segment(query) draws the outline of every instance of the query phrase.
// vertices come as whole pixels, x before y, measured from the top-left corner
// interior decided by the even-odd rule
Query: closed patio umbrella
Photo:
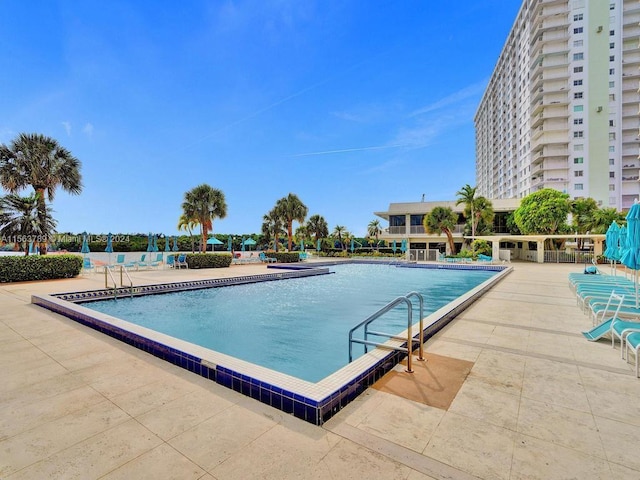
[[[245,240],[243,237],[241,245],[241,251],[245,251]]]
[[[401,251],[402,253],[406,252],[407,248],[407,240],[405,239],[403,239],[401,243]]]
[[[618,224],[614,220],[607,230],[605,238],[606,238],[606,244],[607,246],[603,255],[610,259],[611,267],[615,275],[615,266],[616,260],[620,260],[619,251],[619,228]]]
[[[227,251],[232,251],[232,240],[231,236],[228,236],[227,247]]]
[[[317,242],[316,250],[319,252],[321,251],[322,244],[322,240],[320,239],[318,239]]]
[[[393,240],[392,247],[392,249],[395,255],[397,249],[396,240]]]
[[[164,248],[165,252],[170,252],[170,237],[165,237],[165,246]]]
[[[148,252],[152,252],[153,250],[153,236],[150,232],[148,235],[148,243],[146,251]]]
[[[172,251],[177,252],[178,250],[177,236],[174,236],[173,238],[173,242]]]
[[[355,248],[355,244],[354,239],[351,239],[350,245],[350,249],[353,254]]]
[[[111,253],[113,253],[112,237],[113,237],[112,233],[108,233],[106,245],[105,252],[109,253],[109,265],[111,265]]]
[[[635,295],[637,309],[639,305],[638,286],[638,271],[640,268],[640,204],[634,203],[630,209],[626,217],[627,221],[627,246],[620,260],[626,266],[634,271]]]

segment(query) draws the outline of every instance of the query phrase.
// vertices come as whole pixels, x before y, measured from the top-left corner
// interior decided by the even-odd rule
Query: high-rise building
[[[476,183],[479,194],[491,198],[520,198],[543,188],[551,188],[568,193],[571,198],[592,197],[603,207],[627,209],[640,197],[640,93],[640,0],[524,0],[504,46],[475,116],[476,148]]]

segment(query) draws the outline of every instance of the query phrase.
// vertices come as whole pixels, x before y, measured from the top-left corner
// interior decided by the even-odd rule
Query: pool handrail
[[[419,342],[419,355],[418,360],[423,361],[423,309],[424,303],[423,296],[415,290],[404,296],[398,297],[390,302],[379,310],[349,330],[349,363],[353,362],[353,355],[352,353],[353,343],[359,343],[364,345],[366,354],[368,345],[400,351],[407,353],[407,373],[413,373],[412,366],[412,359],[413,343]],[[391,339],[404,340],[404,337],[379,331],[369,331],[368,326],[375,320],[402,303],[406,304],[408,312],[407,323],[407,332],[406,343],[407,347],[398,347],[389,345],[385,343],[375,342],[368,340],[368,335],[383,336]],[[412,333],[412,311],[413,307],[410,297],[415,296],[419,299],[420,312],[419,327],[419,339],[414,339]],[[353,332],[364,326],[364,339],[353,339]]]

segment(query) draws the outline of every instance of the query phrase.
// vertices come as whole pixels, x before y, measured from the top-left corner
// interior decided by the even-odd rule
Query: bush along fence
[[[232,258],[231,254],[222,254],[200,253],[193,254],[187,254],[186,261],[189,269],[212,268],[222,268],[229,267],[232,262]]]
[[[28,281],[37,281],[53,279],[70,278],[78,276],[82,268],[83,259],[80,255],[67,255],[27,256],[0,256],[0,283]]]

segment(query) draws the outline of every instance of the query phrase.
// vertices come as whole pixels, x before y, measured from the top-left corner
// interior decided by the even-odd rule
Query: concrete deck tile
[[[509,479],[515,436],[515,432],[448,411],[444,417],[422,454],[475,476],[488,479]]]
[[[640,428],[636,425],[630,424],[623,421],[617,421],[601,417],[596,415],[595,420],[602,439],[607,458],[611,462],[622,465],[640,472],[640,458],[638,454],[638,445],[640,445]],[[636,477],[640,478],[640,474]]]
[[[165,443],[150,450],[100,478],[103,480],[121,480],[144,479],[179,480],[199,480],[208,478],[213,479],[213,477],[207,475],[205,471],[182,455]]]
[[[524,435],[518,435],[516,438],[510,480],[565,480],[576,479],[607,480],[613,478],[609,464],[605,459],[594,457],[578,451]]]
[[[523,398],[518,419],[517,429],[519,433],[579,451],[586,454],[606,459],[604,450],[593,415],[589,413],[568,408],[546,402],[535,401],[527,398]]]
[[[458,393],[455,399],[449,408],[449,412],[455,413],[510,430],[516,431],[518,416],[518,411],[520,407],[520,394],[515,394],[505,393],[486,384],[488,383],[476,381],[472,378],[468,378]]]
[[[603,417],[633,425],[640,429],[640,403],[637,396],[601,389],[587,387],[586,391],[589,403],[594,414],[600,417]],[[632,376],[629,381],[636,381]]]

